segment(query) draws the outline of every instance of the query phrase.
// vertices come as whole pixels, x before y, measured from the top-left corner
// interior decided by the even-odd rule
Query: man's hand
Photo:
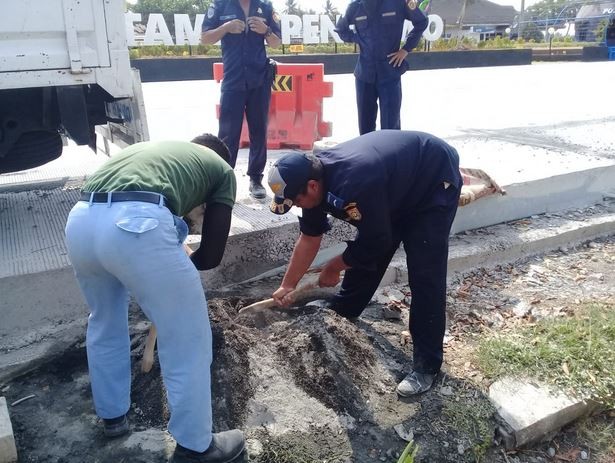
[[[318,283],[320,287],[334,287],[339,283],[340,279],[340,271],[327,264],[323,269],[320,274]]]
[[[288,306],[293,302],[292,298],[288,297],[288,294],[295,290],[295,287],[281,286],[273,293],[272,297],[276,303],[280,306],[284,307]]]
[[[225,29],[227,33],[236,34],[240,34],[244,32],[246,25],[244,22],[238,19],[235,19],[225,23]]]
[[[389,63],[390,65],[391,63],[394,67],[398,67],[401,66],[401,65],[408,55],[408,52],[404,49],[403,48],[392,54],[387,55],[387,58],[390,58]]]
[[[268,27],[263,18],[257,17],[247,17],[247,23],[250,30],[261,35],[265,35],[268,31]]]
[[[186,244],[184,242],[183,246],[184,250],[188,256],[189,258],[193,253],[194,251]]]

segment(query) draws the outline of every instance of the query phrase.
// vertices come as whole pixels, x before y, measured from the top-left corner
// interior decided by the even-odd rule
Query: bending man
[[[290,303],[287,294],[294,289],[311,264],[319,249],[323,233],[330,229],[327,214],[346,221],[359,229],[355,241],[349,242],[346,251],[327,263],[319,277],[319,286],[332,287],[339,282],[341,271],[346,270],[341,289],[333,298],[331,308],[343,316],[351,318],[359,316],[370,301],[399,245],[403,243],[406,254],[412,300],[410,310],[410,330],[413,342],[413,367],[397,388],[398,395],[409,396],[426,391],[433,385],[443,360],[443,339],[445,327],[446,282],[449,233],[456,213],[462,181],[459,171],[459,158],[454,148],[435,136],[419,132],[384,130],[361,136],[313,156],[292,152],[279,159],[269,172],[269,184],[275,196],[271,208],[274,213],[284,214],[294,205],[303,208],[300,224],[300,234],[281,285],[272,296],[281,306]]]
[[[178,442],[171,463],[231,462],[244,451],[244,437],[240,430],[212,434],[210,368],[212,357],[212,338],[205,295],[198,270],[215,268],[222,259],[229,231],[236,190],[234,171],[228,164],[229,150],[216,136],[204,135],[189,142],[148,142],[132,145],[108,161],[88,179],[83,188],[80,201],[71,210],[66,227],[66,243],[75,274],[90,309],[86,340],[89,370],[95,410],[104,423],[104,432],[109,437],[118,437],[129,432],[127,416],[130,406],[131,363],[128,318],[129,293],[135,298],[146,315],[157,326],[159,359],[171,413],[168,430]],[[204,202],[206,207],[200,248],[189,257],[182,246],[189,229],[181,217]]]

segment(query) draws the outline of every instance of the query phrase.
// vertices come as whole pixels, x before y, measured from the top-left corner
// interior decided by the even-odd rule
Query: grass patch
[[[557,386],[582,398],[594,400],[609,408],[615,407],[615,304],[586,303],[577,307],[574,315],[564,318],[542,320],[535,324],[500,334],[492,333],[481,340],[478,351],[478,359],[481,369],[492,378],[507,375],[532,377]]]
[[[460,437],[469,442],[475,462],[482,462],[487,450],[492,444],[494,433],[494,426],[491,421],[495,411],[488,400],[479,398],[478,399],[467,396],[465,397],[458,397],[460,400],[447,399],[443,404],[442,414],[447,419],[444,423],[450,429],[459,434]]]
[[[326,461],[328,463],[342,463],[348,460],[349,449],[347,449],[328,434],[322,431],[316,431],[312,434],[294,433],[287,433],[283,435],[274,435],[264,429],[256,435],[262,446],[262,451],[257,455],[250,455],[250,463],[310,463]]]
[[[592,453],[595,460],[600,463],[611,463],[615,461],[615,412],[611,411],[606,413],[589,418],[579,423],[577,430],[577,435],[581,440],[586,442]]]

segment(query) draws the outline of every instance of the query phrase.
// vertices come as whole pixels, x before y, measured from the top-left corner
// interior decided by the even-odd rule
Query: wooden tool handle
[[[146,341],[141,364],[141,370],[145,373],[149,372],[152,368],[154,361],[154,350],[156,342],[157,335],[157,331],[155,325],[151,324],[149,332]]]
[[[239,314],[254,310],[274,308],[272,307],[279,307],[273,298],[269,298],[249,305],[244,307],[240,309]],[[294,290],[287,294],[293,301],[303,296],[310,291],[318,287],[318,282],[314,281],[306,284]]]

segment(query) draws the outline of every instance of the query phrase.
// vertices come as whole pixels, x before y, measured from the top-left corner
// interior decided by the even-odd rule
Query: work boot
[[[413,370],[400,382],[396,389],[397,394],[402,397],[410,397],[427,391],[434,385],[437,374],[420,373]]]
[[[213,434],[210,446],[205,452],[198,452],[185,448],[178,444],[169,463],[230,463],[238,460],[244,451],[245,447],[245,441],[243,433],[239,430],[235,429],[227,431]]]
[[[261,179],[257,177],[251,177],[250,182],[249,191],[251,196],[255,199],[266,199],[266,191],[261,182]]]
[[[103,419],[104,427],[104,435],[108,438],[114,438],[122,436],[128,433],[130,429],[128,421],[126,415],[121,416],[116,418],[110,419]]]

